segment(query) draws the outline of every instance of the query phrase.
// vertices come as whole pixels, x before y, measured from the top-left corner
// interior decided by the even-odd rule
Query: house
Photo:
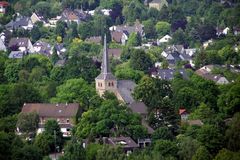
[[[44,130],[44,125],[47,121],[48,120],[53,119],[57,121],[59,125],[64,137],[70,137],[71,135],[71,130],[76,123],[76,119],[80,116],[82,111],[81,109],[77,103],[55,104],[51,104],[45,103],[47,104],[41,103],[24,103],[23,107],[22,108],[21,113],[32,113],[34,112],[38,114],[39,118],[39,123],[37,131],[37,134],[42,133]]]
[[[127,25],[124,25],[112,26],[108,29],[112,32],[114,31],[118,31],[124,33],[129,36],[132,33],[137,33],[142,37],[146,36],[145,35],[144,30],[144,25],[142,25],[138,20],[134,23],[135,24],[131,26]]]
[[[126,45],[127,41],[128,41],[129,33],[125,31],[112,31],[111,33],[112,41],[117,42],[115,43],[119,43],[123,45]]]
[[[223,29],[218,27],[216,29],[216,34],[218,37],[222,35],[227,35],[230,30],[230,29],[231,28],[227,27]]]
[[[153,78],[158,78],[164,80],[169,80],[167,81],[174,79],[174,75],[177,73],[180,73],[184,79],[188,79],[189,78],[187,73],[185,69],[157,69],[157,72],[152,72],[151,75]]]
[[[6,47],[9,42],[12,36],[12,33],[10,31],[6,30],[4,30],[4,31],[0,33],[0,38],[4,43],[6,45]]]
[[[147,112],[147,107],[143,102],[135,101],[129,105],[129,108],[135,113],[139,113],[143,119],[147,119],[148,111]]]
[[[6,29],[12,32],[14,29],[18,29],[22,28],[26,30],[31,30],[33,28],[33,24],[30,18],[29,17],[19,16],[14,20],[11,20],[9,23],[5,25]]]
[[[113,49],[108,49],[108,51],[110,58],[116,59],[120,60],[122,51],[122,49],[118,48],[111,48]]]
[[[84,41],[98,44],[101,44],[101,38],[102,40],[101,36],[95,36],[91,37],[86,38],[86,40]]]
[[[66,49],[63,43],[59,43],[61,44],[57,44],[54,46],[59,57],[62,58],[63,58],[64,55],[66,51]]]
[[[157,10],[161,10],[163,6],[164,6],[168,7],[168,3],[167,0],[154,0],[150,2],[149,3],[149,8],[156,8]]]
[[[77,22],[75,23],[79,24],[83,21],[86,21],[89,17],[89,15],[84,12],[85,11],[74,9],[76,10],[66,9],[62,12],[60,20],[66,22],[68,24],[70,24],[72,22]]]
[[[167,43],[173,38],[167,34],[168,35],[166,35],[160,39],[157,40],[157,45],[159,45],[163,43]]]
[[[9,3],[5,1],[0,1],[0,16],[5,14],[6,13],[6,9],[9,5]]]
[[[106,144],[110,145],[114,147],[117,147],[118,146],[122,148],[127,155],[131,154],[135,149],[139,148],[138,144],[130,137],[125,137],[121,136],[119,137],[113,137],[105,138],[104,136],[103,141],[103,143]]]
[[[211,38],[210,40],[203,42],[203,47],[205,50],[208,46],[213,44],[213,40]]]
[[[134,106],[131,106],[135,101],[132,95],[133,92],[136,85],[132,80],[117,80],[117,78],[112,74],[110,70],[109,61],[108,50],[106,40],[106,36],[105,34],[104,41],[103,56],[101,72],[95,79],[95,85],[97,93],[101,96],[107,91],[112,93],[115,94],[115,95],[120,102],[127,104],[128,107],[135,113],[139,113]],[[146,124],[148,123],[142,123],[143,126],[147,126],[149,132],[151,127]],[[153,132],[149,133],[150,134]]]
[[[185,54],[190,55],[188,56],[193,57],[197,51],[197,49],[196,48],[192,48],[190,49],[185,49]]]
[[[3,40],[1,38],[0,41],[0,51],[7,51],[7,49],[5,45]]]
[[[37,22],[43,22],[44,25],[46,22],[46,21],[43,16],[41,16],[38,14],[34,12],[33,12],[30,18],[33,24],[35,24]]]
[[[207,65],[201,68],[194,72],[198,75],[204,78],[205,79],[213,81],[218,84],[228,84],[229,82],[225,77],[219,74],[213,74],[211,73],[214,67],[219,67],[221,66],[211,65]]]
[[[50,44],[40,40],[38,40],[38,41],[34,43],[33,47],[36,53],[44,55],[48,57],[49,57],[51,56],[53,52],[52,50],[52,46]]]
[[[48,19],[48,23],[47,23],[43,25],[47,27],[51,27],[55,28],[57,23],[61,18],[61,16],[56,16],[56,17]]]
[[[12,51],[20,51],[27,54],[28,53],[34,53],[34,49],[32,44],[29,38],[24,38],[14,37],[16,38],[11,38],[9,44],[8,43],[8,48]]]
[[[102,14],[106,16],[110,16],[110,14],[112,11],[112,9],[103,9],[99,10]],[[90,14],[88,15],[94,16],[96,11],[97,10],[92,10],[88,11],[85,11],[85,13]]]
[[[25,53],[21,51],[11,51],[8,57],[8,58],[13,59],[20,59],[24,57],[25,55]]]
[[[240,33],[240,27],[233,27],[233,32],[235,36],[239,35]]]
[[[179,114],[181,117],[181,121],[185,121],[184,122],[188,120],[188,118],[189,114],[187,113],[186,109],[182,108],[183,109],[179,109]]]

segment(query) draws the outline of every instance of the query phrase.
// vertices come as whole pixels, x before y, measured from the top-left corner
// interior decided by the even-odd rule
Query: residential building
[[[1,38],[0,41],[0,51],[7,51],[7,49],[5,45],[3,40]]]
[[[188,119],[189,114],[187,112],[185,108],[181,108],[180,110],[179,108],[179,115],[181,116],[181,120],[182,122],[186,122]]]
[[[79,24],[83,21],[86,21],[89,17],[89,15],[84,12],[85,11],[74,9],[76,10],[66,9],[62,12],[60,20],[66,22],[68,24],[70,24],[72,22],[77,22],[75,23]]]
[[[166,35],[160,39],[157,40],[157,45],[159,45],[163,43],[167,43],[173,38],[167,34],[168,35]]]
[[[22,28],[26,30],[31,30],[33,28],[33,24],[30,18],[29,17],[19,16],[14,20],[11,20],[9,23],[5,25],[6,29],[12,32],[15,28],[16,29]]]
[[[33,24],[35,24],[37,22],[43,22],[43,24],[46,24],[46,21],[43,16],[40,15],[34,12],[33,12],[30,18]]]
[[[0,16],[6,13],[6,9],[9,5],[9,3],[5,1],[0,1]]]
[[[184,79],[188,79],[189,78],[187,73],[185,69],[157,69],[157,71],[152,72],[151,75],[153,78],[158,78],[164,80],[169,80],[167,81],[174,79],[174,75],[177,73],[180,73]]]
[[[39,123],[37,131],[37,134],[42,133],[44,130],[44,126],[47,121],[48,120],[53,119],[57,121],[59,125],[64,137],[70,137],[71,135],[71,130],[76,123],[77,118],[80,116],[82,111],[79,105],[80,104],[74,103],[58,104],[30,103],[25,103],[22,108],[21,114],[22,113],[32,113],[34,112],[38,114],[39,118]]]
[[[34,49],[36,53],[44,55],[48,57],[50,57],[52,54],[53,53],[52,48],[53,48],[50,44],[40,40],[36,42],[35,42],[33,46]]]
[[[8,48],[12,51],[20,51],[26,54],[29,53],[34,53],[34,49],[32,44],[29,38],[24,38],[14,37],[16,38],[11,38],[9,44],[8,43]]]
[[[23,58],[26,54],[24,52],[20,51],[11,51],[8,57],[8,58],[13,59],[19,59]]]
[[[117,42],[115,43],[119,43],[123,45],[126,45],[129,37],[129,33],[126,31],[112,31],[111,33],[112,41]]]
[[[153,1],[149,2],[149,8],[156,8],[157,10],[161,10],[163,6],[164,6],[168,7],[168,3],[167,0],[151,0]]]

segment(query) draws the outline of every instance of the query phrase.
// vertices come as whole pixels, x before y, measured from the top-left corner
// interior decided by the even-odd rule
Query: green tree
[[[197,149],[197,150],[195,154],[193,155],[192,160],[211,160],[212,159],[211,155],[206,148],[207,147],[201,146]]]
[[[144,26],[144,30],[146,38],[155,38],[156,32],[155,34],[156,31],[155,30],[154,21],[151,19],[147,20],[142,22]]]
[[[226,149],[221,149],[215,157],[214,160],[239,160],[240,154],[239,152],[233,152]]]
[[[25,145],[24,147],[20,148],[13,153],[12,157],[14,157],[11,159],[18,160],[23,160],[21,159],[30,160],[42,160],[43,156],[41,153],[41,150],[35,146],[33,145]]]
[[[172,140],[174,137],[172,133],[169,129],[170,128],[164,127],[159,127],[161,128],[157,128],[152,135],[152,136],[153,141],[155,141],[159,139],[168,140]]]
[[[4,75],[7,79],[9,83],[10,82],[13,83],[18,81],[18,73],[20,70],[20,65],[17,63],[11,63],[7,64],[5,69],[4,71]]]
[[[62,37],[63,38],[65,36],[66,32],[65,28],[66,26],[65,22],[61,21],[58,21],[56,25],[55,32],[55,34]]]
[[[39,117],[37,114],[38,113],[20,113],[18,117],[17,126],[20,132],[26,133],[28,135],[31,133],[35,133],[38,127]]]
[[[99,149],[96,156],[96,160],[110,160],[114,159],[118,160],[122,160],[126,159],[126,155],[124,154],[122,149],[120,147],[116,148],[109,146],[105,145],[100,149]]]
[[[131,47],[133,47],[141,45],[141,37],[138,33],[132,32],[134,33],[131,33],[128,39],[127,45]]]
[[[152,66],[152,62],[150,58],[144,51],[145,50],[134,50],[132,54],[131,53],[130,63],[130,67],[136,70],[144,71],[146,73],[151,66]]]
[[[226,131],[226,134],[225,135],[227,140],[227,144],[228,148],[232,151],[239,151],[240,149],[240,128],[238,127],[240,124],[240,113],[238,112],[234,114],[233,118],[229,127]]]
[[[153,149],[154,152],[158,152],[159,153],[163,156],[165,157],[170,156],[176,157],[177,156],[178,148],[176,143],[172,141],[166,140],[159,140],[155,142]]]
[[[6,133],[1,131],[0,134],[0,159],[4,159],[9,160],[11,159],[11,137]]]
[[[37,135],[35,139],[34,144],[36,146],[40,149],[42,154],[44,155],[48,155],[50,152],[53,147],[54,149],[54,136],[49,134],[45,132],[42,133]],[[52,151],[54,151],[53,149]]]
[[[155,26],[156,31],[158,35],[158,37],[160,37],[165,36],[165,35],[170,33],[170,29],[171,25],[167,22],[163,21],[159,21]]]

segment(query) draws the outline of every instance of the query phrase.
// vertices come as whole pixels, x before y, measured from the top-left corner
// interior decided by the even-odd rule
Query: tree
[[[157,22],[156,26],[155,24],[156,31],[158,35],[158,37],[161,37],[167,35],[165,34],[169,34],[170,30],[170,24],[168,22],[162,21],[158,21],[160,22]]]
[[[215,157],[214,160],[239,160],[240,154],[239,152],[233,152],[226,149],[221,149]]]
[[[0,134],[0,159],[4,159],[9,160],[11,159],[11,141],[10,137],[11,139],[10,135],[9,135],[6,133],[1,131]]]
[[[130,63],[130,67],[136,70],[144,71],[146,73],[151,66],[152,66],[152,62],[150,58],[144,51],[145,50],[134,50],[132,54],[131,53]]]
[[[59,36],[64,37],[64,36],[66,33],[65,29],[66,25],[65,22],[61,21],[58,21],[56,25],[55,32],[55,34]]]
[[[170,156],[176,157],[177,156],[178,148],[176,143],[168,140],[159,140],[155,142],[153,149],[154,152],[158,152],[159,153],[163,156],[165,157]]]
[[[198,108],[193,111],[195,112],[192,112],[189,118],[192,119],[199,119],[204,121],[212,119],[213,118],[209,118],[209,115],[214,115],[214,111],[209,107],[205,104],[203,103],[201,103],[199,107],[198,105]]]
[[[156,31],[155,30],[154,21],[151,19],[147,20],[142,22],[144,26],[144,30],[146,38],[155,38],[156,32],[155,34]]]
[[[105,145],[103,147],[99,149],[96,156],[96,160],[110,160],[114,159],[118,160],[122,160],[126,159],[126,155],[124,154],[122,149],[119,147],[115,148],[117,147],[113,147]]]
[[[68,80],[63,84],[57,87],[57,90],[56,97],[52,98],[51,101],[54,102],[61,102],[65,103],[66,102],[70,103],[72,102],[76,102],[80,103],[82,107],[89,108],[91,105],[91,100],[96,94],[96,92],[94,88],[88,85],[86,81],[81,78],[79,79],[70,79]]]
[[[12,157],[14,157],[11,159],[18,160],[24,159],[27,160],[42,160],[43,156],[41,153],[40,149],[33,145],[26,145],[22,148],[19,148],[19,150],[17,150],[13,153]]]
[[[34,42],[35,42],[40,39],[41,35],[42,37],[40,30],[38,26],[34,26],[33,29],[32,28],[30,35],[31,33],[31,37],[33,41]]]
[[[13,83],[18,81],[18,73],[20,70],[20,65],[17,63],[11,63],[7,64],[5,69],[4,72],[4,76],[7,78],[8,82],[12,82]]]
[[[51,135],[49,136],[54,136],[54,140],[56,137],[56,145],[57,145],[56,147],[59,147],[60,150],[63,144],[63,136],[59,125],[57,121],[55,120],[49,120],[45,123],[44,127],[45,131],[44,131],[45,133]],[[56,149],[54,145],[54,148],[51,148],[52,151],[56,151],[54,150]],[[48,137],[49,139],[51,138],[49,137]]]
[[[35,139],[34,144],[36,146],[40,149],[42,154],[44,155],[48,155],[52,149],[53,152],[54,150],[55,152],[54,147],[55,147],[54,144],[54,136],[49,134],[49,133],[44,132],[39,134],[38,134]]]
[[[161,128],[157,128],[152,135],[152,136],[153,141],[155,141],[159,139],[168,140],[172,140],[174,137],[172,133],[169,129],[170,128],[164,127],[159,127]]]
[[[205,124],[207,125],[203,125],[200,129],[197,134],[197,140],[201,142],[203,146],[205,146],[210,152],[211,153],[215,153],[220,149],[222,148],[223,144],[224,137],[223,136],[220,130],[216,126]]]
[[[86,153],[81,143],[80,143],[76,141],[71,141],[71,142],[67,144],[67,145],[64,149],[65,151],[63,157],[60,158],[60,160],[85,160],[86,158]]]
[[[20,132],[25,133],[28,135],[31,133],[35,133],[38,127],[39,117],[36,112],[35,114],[34,112],[32,113],[20,113],[18,117],[17,126]]]
[[[228,148],[232,151],[239,151],[240,149],[240,128],[238,127],[240,124],[240,113],[238,112],[234,114],[233,118],[229,127],[226,131],[226,134],[225,135],[227,140],[227,144]]]
[[[128,39],[127,45],[131,47],[137,46],[141,45],[141,35],[140,37],[139,33],[132,32],[134,33],[131,33]]]
[[[212,159],[211,155],[206,148],[207,147],[201,146],[197,149],[197,150],[195,154],[193,155],[192,160],[211,160]]]

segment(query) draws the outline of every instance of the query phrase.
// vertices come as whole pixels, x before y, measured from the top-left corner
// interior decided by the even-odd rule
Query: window
[[[65,120],[68,122],[66,123],[69,123],[69,119]]]
[[[112,86],[114,86],[114,82],[112,82]]]
[[[70,130],[70,128],[65,129],[67,130],[68,133]]]
[[[111,86],[111,83],[109,81],[108,86]]]

